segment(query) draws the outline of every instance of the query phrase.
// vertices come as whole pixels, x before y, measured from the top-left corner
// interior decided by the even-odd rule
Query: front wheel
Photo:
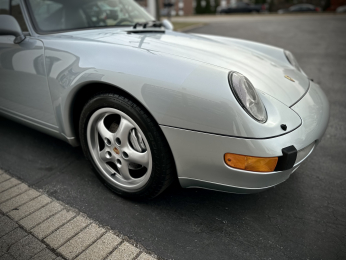
[[[135,198],[152,198],[158,195],[172,182],[174,174],[174,165],[172,155],[164,136],[159,127],[156,123],[146,111],[131,100],[121,96],[109,93],[104,93],[94,96],[84,107],[80,119],[79,127],[81,144],[85,155],[89,159],[99,175],[107,186],[117,193],[123,196]]]

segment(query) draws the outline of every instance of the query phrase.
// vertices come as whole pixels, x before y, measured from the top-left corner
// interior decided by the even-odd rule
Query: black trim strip
[[[296,161],[297,155],[297,150],[293,145],[282,149],[283,156],[278,157],[278,162],[274,171],[282,171],[292,169]]]
[[[126,30],[127,34],[132,34],[147,33],[165,33],[165,31],[163,30],[151,30],[145,29],[143,30],[139,29],[135,29],[137,30],[131,30],[127,31]]]

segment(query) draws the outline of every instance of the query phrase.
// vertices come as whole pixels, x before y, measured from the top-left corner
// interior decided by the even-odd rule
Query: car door
[[[20,5],[18,0],[0,0],[0,14],[10,14],[16,18],[26,36],[25,40],[19,44],[14,43],[14,36],[0,36],[0,112],[36,125],[55,131],[57,131],[57,127],[45,71],[45,66],[44,47],[42,42],[29,35]]]

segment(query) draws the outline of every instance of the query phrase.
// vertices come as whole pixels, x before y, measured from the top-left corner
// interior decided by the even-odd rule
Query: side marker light
[[[270,172],[274,171],[278,161],[278,157],[257,157],[242,155],[234,154],[230,153],[226,153],[224,156],[224,160],[227,165],[233,168],[235,168],[249,171],[260,172]]]

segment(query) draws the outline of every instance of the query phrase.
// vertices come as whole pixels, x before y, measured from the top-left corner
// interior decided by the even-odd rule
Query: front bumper
[[[248,139],[216,135],[164,126],[161,127],[167,139],[172,150],[175,161],[179,179],[181,186],[187,188],[196,187],[229,192],[242,193],[252,193],[261,191],[276,185],[286,180],[300,165],[310,154],[320,141],[327,127],[329,118],[329,103],[325,95],[319,86],[311,81],[310,89],[302,99],[291,108],[301,117],[302,123],[300,127],[289,133],[278,137],[263,139]],[[271,157],[282,156],[282,149],[292,145],[298,150],[298,154],[299,159],[293,167],[287,170],[263,173],[246,171],[232,168],[226,165],[223,159],[225,153],[231,153],[262,157]],[[299,151],[302,151],[300,158]],[[304,150],[307,146],[311,147]]]

